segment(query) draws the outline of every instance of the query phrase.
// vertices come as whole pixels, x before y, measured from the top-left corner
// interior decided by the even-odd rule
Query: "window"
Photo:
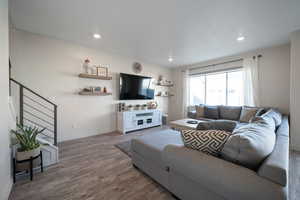
[[[236,106],[243,105],[243,75],[241,70],[237,70],[233,71],[229,71],[217,73],[210,73],[197,76],[190,76],[190,105],[204,104],[213,105],[227,105]]]

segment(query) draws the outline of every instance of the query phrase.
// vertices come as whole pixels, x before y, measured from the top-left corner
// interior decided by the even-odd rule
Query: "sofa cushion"
[[[181,190],[186,190],[191,179],[194,185],[198,188],[207,190],[215,194],[215,196],[210,198],[202,198],[201,193],[185,199],[206,199],[249,200],[286,200],[287,198],[286,189],[279,185],[272,182],[265,178],[259,177],[255,171],[223,160],[216,157],[205,154],[201,152],[184,147],[180,147],[172,145],[167,145],[164,150],[163,155],[170,168],[170,190],[176,194],[181,194]],[[181,187],[172,187],[178,181],[181,181]],[[184,177],[181,179],[174,179],[175,176]],[[194,193],[198,194],[195,190]]]
[[[159,166],[164,167],[164,163],[161,157],[161,153],[166,145],[171,144],[180,145],[178,146],[183,146],[182,137],[181,139],[180,132],[169,129],[166,130],[149,133],[132,139],[131,144],[131,150],[135,152],[146,159],[150,160],[155,163]]]
[[[225,119],[238,121],[240,118],[241,111],[242,107],[234,106],[219,106],[219,118],[221,119]]]
[[[251,169],[256,170],[260,165],[265,158],[270,155],[274,148],[276,138],[274,124],[273,120],[270,120],[270,118],[260,118],[260,120],[255,121],[255,122],[235,129],[225,144],[221,154],[223,158],[229,161],[242,165]]]
[[[205,118],[214,119],[219,119],[219,111],[218,106],[205,106],[204,109],[204,116]]]
[[[214,121],[209,121],[201,122],[199,123],[196,129],[199,130],[221,130],[229,132],[232,132],[235,128],[237,126],[238,122],[230,120],[212,120]]]
[[[204,152],[205,153],[210,154],[216,156],[218,156],[224,145],[227,140],[231,134],[232,133],[224,131],[216,130],[208,130],[204,131],[196,130],[182,130],[181,133],[182,138],[185,146],[192,149]]]
[[[285,117],[283,117],[282,122],[280,126],[277,130],[276,135],[277,135],[275,148],[274,149],[270,156],[266,159],[265,160],[259,169],[258,172],[259,175],[274,182],[283,186],[286,186],[288,183],[289,160],[289,128],[288,119],[285,115]]]
[[[195,107],[196,111],[196,119],[203,118],[204,116],[204,108],[205,106],[201,104],[200,105],[196,105]]]
[[[260,116],[264,118],[265,117],[269,117],[273,119],[275,123],[276,128],[277,127],[281,124],[282,120],[282,116],[280,112],[274,109],[271,109],[269,110],[265,113],[262,115]]]
[[[243,108],[242,108],[240,117],[239,121],[242,122],[250,122],[251,119],[256,116],[257,113],[260,108],[256,107],[243,106]]]

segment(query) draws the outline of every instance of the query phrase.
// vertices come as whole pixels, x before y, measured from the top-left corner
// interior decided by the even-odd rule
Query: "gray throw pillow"
[[[246,167],[255,170],[261,165],[262,161],[270,155],[274,149],[276,137],[275,133],[274,122],[268,118],[263,118],[261,117],[253,123],[240,127],[234,130],[232,135],[229,138],[225,144],[221,154],[224,159]]]
[[[196,129],[199,130],[221,130],[229,132],[233,132],[233,131],[237,125],[237,123],[236,121],[226,120],[212,120],[214,121],[209,121],[201,122],[199,123]]]
[[[189,148],[203,152],[211,155],[218,156],[220,153],[225,143],[231,134],[231,133],[225,131],[211,130],[203,131],[186,129],[188,130],[182,130],[181,133],[184,145],[188,148]]]
[[[259,109],[260,108],[255,107],[243,106],[240,117],[240,122],[244,122],[249,123],[252,118],[255,117]]]
[[[205,106],[204,109],[204,116],[205,118],[214,119],[219,119],[219,111],[218,106]]]
[[[204,117],[204,108],[205,106],[201,104],[200,105],[196,105],[195,107],[196,113],[196,119],[199,119]]]
[[[237,121],[241,118],[240,117],[242,107],[236,106],[219,106],[219,115],[220,119],[234,120]]]

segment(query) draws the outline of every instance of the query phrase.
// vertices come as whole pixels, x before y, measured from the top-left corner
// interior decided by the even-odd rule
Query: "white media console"
[[[123,132],[121,133],[125,134],[128,132],[151,127],[158,126],[162,125],[162,114],[160,110],[138,110],[128,111],[118,112],[117,117],[117,125],[118,131]]]

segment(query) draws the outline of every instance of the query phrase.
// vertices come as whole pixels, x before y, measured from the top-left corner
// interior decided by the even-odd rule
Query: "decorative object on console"
[[[141,110],[146,110],[148,106],[146,105],[148,104],[143,104],[141,108],[143,109]]]
[[[127,108],[128,111],[131,111],[133,109],[133,105],[128,105]]]
[[[141,64],[137,62],[134,62],[133,65],[133,71],[138,74],[142,72],[143,68]]]
[[[122,112],[125,111],[125,103],[118,103],[118,112]]]
[[[152,101],[147,103],[148,107],[148,109],[157,109],[158,105],[159,104],[155,101]]]
[[[136,106],[135,104],[135,110],[140,110],[141,106],[142,105],[137,104]]]

